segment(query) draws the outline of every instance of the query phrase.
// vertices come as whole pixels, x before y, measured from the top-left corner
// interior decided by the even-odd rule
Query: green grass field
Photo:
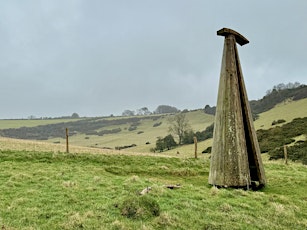
[[[76,121],[81,119],[11,119],[13,120],[7,119],[0,119],[0,129],[16,128],[25,127],[32,127],[42,125],[53,124],[65,122],[71,122]]]
[[[307,98],[304,99],[296,101],[288,101],[280,104],[276,106],[272,109],[266,112],[260,114],[259,119],[255,121],[255,128],[258,129],[268,129],[272,127],[271,123],[275,120],[283,119],[287,121],[285,122],[290,122],[295,118],[302,117],[300,118],[307,117]]]
[[[181,158],[94,154],[74,154],[16,151],[0,151],[0,226],[4,229],[307,229],[307,167],[300,164],[292,163],[286,165],[281,161],[270,162],[264,159],[264,163],[268,182],[267,187],[260,191],[246,191],[239,189],[218,189],[208,185],[209,158],[203,155],[201,159]],[[124,202],[132,199],[137,202],[142,201],[138,193],[150,185],[151,191],[143,196],[159,205],[159,214],[153,215],[146,211],[152,207],[142,203],[135,209]],[[171,190],[164,186],[171,184],[180,184],[181,188]],[[130,210],[130,218],[126,217],[128,207]]]
[[[154,121],[149,119],[144,121],[133,131],[127,131],[128,124],[121,127],[122,131],[115,135],[93,136],[77,135],[70,138],[70,154],[63,153],[65,149],[64,139],[55,139],[44,142],[0,138],[0,226],[4,229],[141,229],[286,229],[307,229],[307,167],[299,163],[290,162],[287,166],[283,161],[269,161],[267,155],[262,155],[267,179],[267,186],[260,191],[247,191],[240,189],[218,189],[208,185],[209,155],[199,153],[211,145],[212,139],[198,143],[198,159],[194,159],[194,145],[187,145],[161,153],[148,153],[150,147],[154,146],[156,137],[167,135],[168,128],[167,117]],[[307,99],[279,105],[267,112],[263,113],[255,123],[255,128],[270,128],[273,120],[284,119],[288,122],[297,117],[306,117]],[[188,112],[187,116],[194,131],[202,130],[213,122],[213,116],[207,115],[200,111]],[[10,123],[0,122],[1,128],[35,125],[31,120],[14,121]],[[114,147],[134,143],[138,145],[133,148],[119,151],[102,149],[102,147]],[[181,184],[181,188],[170,190],[164,185]],[[150,193],[140,196],[139,191],[151,186]],[[163,122],[159,127],[153,127],[154,122]],[[146,145],[146,140],[152,144]],[[53,144],[57,140],[60,144]],[[140,130],[144,133],[137,134]]]

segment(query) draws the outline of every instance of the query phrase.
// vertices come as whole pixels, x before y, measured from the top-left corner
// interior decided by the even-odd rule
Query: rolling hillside
[[[165,137],[168,133],[168,119],[170,115],[164,115],[162,116],[155,116],[139,117],[135,130],[129,131],[131,125],[135,124],[136,120],[127,120],[119,125],[113,124],[102,127],[97,130],[111,130],[120,129],[120,132],[112,134],[106,134],[101,136],[97,135],[87,135],[83,133],[74,133],[74,135],[70,136],[70,145],[94,148],[97,149],[113,149],[117,146],[131,145],[135,143],[136,147],[128,148],[124,151],[137,152],[149,152],[150,148],[154,147],[157,137]],[[259,114],[259,119],[255,121],[255,129],[268,129],[272,127],[272,121],[280,119],[284,119],[287,123],[298,117],[307,117],[307,98],[296,101],[287,101],[279,104],[269,111]],[[214,116],[206,114],[201,110],[197,110],[186,113],[187,117],[191,126],[194,131],[201,131],[214,122]],[[75,121],[70,120],[56,121],[62,131],[62,137],[50,138],[44,142],[59,145],[65,144],[65,136],[64,129],[72,123],[85,122],[104,120],[115,120],[128,119],[125,117],[118,117],[116,118],[100,118],[82,119]],[[0,122],[0,128],[3,129],[3,127],[8,128],[10,123],[11,127],[26,126],[33,126],[33,121],[29,120],[13,120],[8,123]],[[168,151],[172,156],[178,152],[183,155],[189,155],[193,153],[194,145],[187,145]],[[211,140],[207,140],[199,143],[199,153],[211,145]],[[154,126],[155,124],[161,124],[155,127]]]
[[[31,129],[18,129],[13,131],[42,129],[46,124],[50,131],[60,127],[62,132],[66,127],[70,127],[70,154],[65,154],[65,138],[57,137],[42,141],[14,139],[0,136],[0,165],[1,169],[0,182],[0,226],[5,229],[156,229],[307,229],[306,165],[290,161],[287,165],[281,160],[269,161],[269,154],[262,154],[268,184],[260,191],[248,191],[241,189],[220,189],[207,185],[210,163],[210,155],[199,153],[212,144],[212,139],[198,143],[199,159],[194,159],[194,145],[187,145],[160,153],[148,153],[149,149],[154,146],[157,137],[168,135],[168,119],[171,115],[162,116],[128,117],[91,118],[76,120],[39,121],[25,120],[0,121],[0,129],[8,128],[31,127]],[[293,119],[300,117],[307,117],[307,98],[295,101],[288,100],[277,105],[271,110],[259,114],[259,119],[254,122],[257,130],[274,130],[276,126],[291,124]],[[202,131],[213,122],[214,117],[204,113],[202,109],[185,113],[194,131]],[[82,124],[88,131],[92,126],[92,134],[74,130],[77,124]],[[136,144],[134,147],[119,151],[112,149],[118,146]],[[141,190],[151,187],[148,194],[139,196]],[[297,136],[295,141],[306,141],[306,135]],[[274,120],[284,120],[282,124],[271,125]],[[178,189],[168,189],[167,185],[180,185]],[[98,124],[102,126],[96,130]]]

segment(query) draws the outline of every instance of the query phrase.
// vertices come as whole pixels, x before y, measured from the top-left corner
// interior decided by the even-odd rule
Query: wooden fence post
[[[287,165],[288,164],[287,157],[287,147],[288,146],[284,145],[284,152],[285,164]]]
[[[69,145],[68,136],[69,138],[68,132],[68,128],[66,128],[66,153],[69,153]]]
[[[197,138],[195,135],[194,137],[193,140],[194,138],[195,152],[195,159],[197,159]]]

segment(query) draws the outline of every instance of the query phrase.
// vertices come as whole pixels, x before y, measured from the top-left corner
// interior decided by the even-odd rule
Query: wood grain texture
[[[255,130],[253,124],[252,116],[245,87],[236,44],[236,37],[239,35],[232,33],[224,33],[225,37],[219,87],[213,139],[212,153],[209,176],[209,184],[217,186],[228,187],[249,187],[253,182],[257,182],[264,187],[265,184],[265,177],[260,152],[259,146]]]

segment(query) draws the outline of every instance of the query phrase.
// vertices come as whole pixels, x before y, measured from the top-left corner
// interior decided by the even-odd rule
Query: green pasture
[[[135,144],[138,146],[126,149],[126,151],[137,152],[149,152],[151,148],[155,147],[155,143],[158,137],[165,137],[168,133],[168,126],[169,128],[168,115],[155,121],[151,120],[146,120],[142,121],[140,126],[138,126],[137,130],[132,131],[128,131],[129,124],[119,127],[123,130],[120,133],[105,135],[101,137],[92,135],[87,137],[83,134],[75,135],[70,138],[72,144],[82,146],[104,148],[104,147],[113,148],[117,146],[121,146]],[[272,127],[272,123],[274,120],[283,119],[290,123],[294,118],[307,116],[307,99],[296,101],[290,101],[278,105],[271,110],[260,114],[259,119],[255,121],[255,129],[268,129]],[[214,122],[214,116],[205,114],[200,110],[189,112],[186,115],[191,127],[195,131],[201,131]],[[189,145],[170,150],[170,152],[185,152],[186,149],[193,153],[193,145]],[[200,152],[208,147],[208,142],[200,142],[198,148]],[[53,139],[48,142],[54,142],[59,141],[64,144],[64,139],[53,140]],[[152,125],[157,122],[162,122],[161,126],[155,127]],[[116,128],[119,126],[108,127],[108,129]],[[143,133],[138,134],[141,130]],[[146,142],[151,143],[146,145]]]
[[[256,129],[268,129],[272,127],[271,123],[275,120],[283,119],[287,121],[285,122],[290,122],[295,118],[302,117],[300,118],[307,117],[307,98],[296,101],[287,101],[277,105],[272,109],[266,112],[260,114],[259,119],[256,120],[254,124]]]
[[[168,120],[171,115],[166,115],[158,119],[142,119],[136,130],[130,131],[128,130],[131,124],[106,126],[102,129],[110,130],[118,128],[121,128],[121,132],[113,134],[106,134],[102,136],[92,135],[86,135],[82,133],[78,133],[69,137],[70,145],[88,147],[92,147],[100,149],[109,148],[113,149],[119,146],[126,146],[134,144],[137,146],[125,149],[125,151],[136,152],[150,152],[150,149],[155,147],[157,137],[165,137],[168,133],[169,124]],[[278,105],[272,109],[259,115],[259,119],[255,121],[255,129],[268,129],[272,127],[271,123],[275,120],[283,119],[290,123],[294,118],[307,116],[307,99],[303,99],[298,101],[287,101]],[[0,120],[0,129],[7,128],[16,128],[24,126],[34,126],[55,123],[61,123],[70,122],[77,121],[74,119],[53,119],[49,120]],[[194,132],[203,130],[214,122],[214,116],[206,114],[201,110],[197,110],[185,113]],[[194,152],[192,145],[189,145],[170,150],[171,153],[182,152],[186,154],[186,152]],[[52,143],[65,144],[65,138],[53,138],[45,142]],[[200,152],[207,148],[210,142],[206,141],[207,142],[200,142],[198,148]],[[111,118],[100,118],[103,119],[122,119],[122,117],[113,117]],[[158,123],[161,122],[161,126],[153,127],[155,123]]]
[[[18,128],[23,127],[33,127],[41,125],[56,124],[56,123],[71,122],[76,121],[81,119],[0,119],[0,129]]]
[[[150,152],[150,149],[155,147],[155,144],[158,137],[163,137],[168,134],[169,124],[168,120],[171,115],[167,115],[156,120],[150,119],[142,120],[140,125],[138,125],[136,130],[129,131],[130,124],[128,124],[117,126],[109,126],[105,128],[109,130],[116,128],[121,128],[121,132],[114,134],[108,134],[101,136],[80,134],[74,135],[69,138],[71,144],[81,146],[101,148],[111,148],[113,149],[118,146],[123,146],[135,144],[136,146],[131,148],[127,148],[126,151],[139,152]],[[201,110],[189,112],[186,115],[191,127],[194,131],[202,131],[208,126],[212,124],[214,120],[214,116],[206,114]],[[47,141],[53,143],[65,143],[65,139],[61,138],[54,138]],[[155,123],[158,123],[161,122],[161,126],[153,127]]]
[[[291,162],[287,166],[281,161],[268,161],[264,155],[264,163],[268,184],[262,191],[246,191],[242,189],[218,189],[208,185],[209,159],[207,155],[199,159],[189,158],[164,157],[134,156],[94,154],[66,154],[59,152],[42,152],[8,151],[1,150],[0,155],[0,226],[4,229],[142,229],[272,229],[307,229],[307,167],[300,164]],[[151,187],[150,192],[142,196],[138,193],[147,187]],[[177,189],[168,189],[165,185],[178,185],[182,186]]]

